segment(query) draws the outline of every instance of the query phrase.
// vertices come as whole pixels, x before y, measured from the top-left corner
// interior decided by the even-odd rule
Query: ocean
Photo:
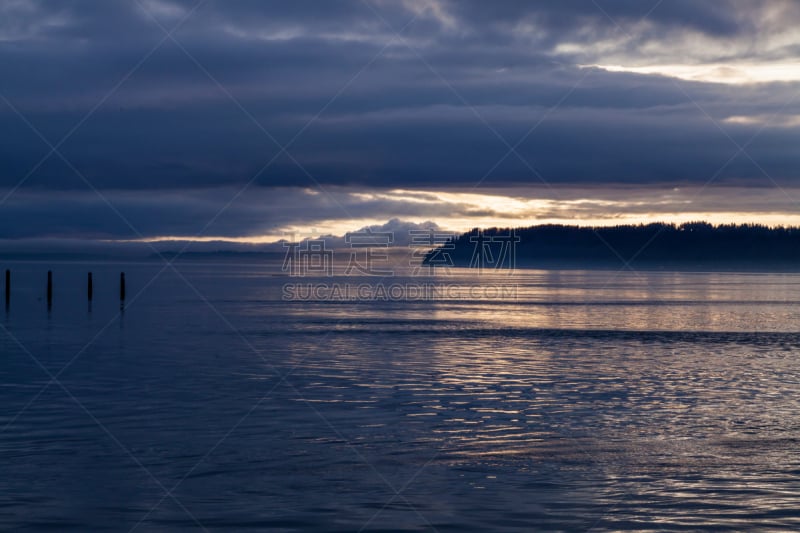
[[[800,274],[592,269],[485,271],[454,269],[433,277],[409,270],[388,276],[286,276],[279,263],[234,258],[181,260],[169,268],[158,262],[12,262],[12,297],[0,320],[0,530],[146,531],[563,531],[752,529],[800,529]],[[53,302],[49,311],[45,294],[47,270],[53,271]],[[125,307],[120,307],[118,282],[124,270],[127,284]],[[94,300],[87,303],[86,275],[93,271]]]

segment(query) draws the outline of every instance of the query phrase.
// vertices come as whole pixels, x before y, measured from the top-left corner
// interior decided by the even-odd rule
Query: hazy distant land
[[[715,226],[705,222],[694,222],[677,225],[662,223],[595,227],[564,225],[538,225],[525,228],[503,228],[475,229],[453,237],[424,255],[423,264],[443,266],[501,268],[519,267],[556,268],[620,267],[627,263],[642,268],[711,269],[723,270],[738,269],[800,271],[800,227],[771,227],[755,224],[731,224]],[[151,244],[77,245],[73,242],[41,249],[32,246],[0,249],[0,260],[26,261],[112,261],[222,259],[275,262],[285,259],[287,251],[281,242],[262,245],[245,245],[217,242],[195,244],[169,241]],[[324,236],[329,252],[335,249],[340,262],[346,259],[352,250],[343,245],[344,238]],[[405,261],[412,248],[404,242],[395,242],[387,251]]]

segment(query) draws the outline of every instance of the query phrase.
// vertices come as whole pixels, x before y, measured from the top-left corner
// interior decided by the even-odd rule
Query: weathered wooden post
[[[123,271],[120,275],[120,303],[124,303],[126,295],[125,277],[125,273]]]
[[[11,281],[11,273],[8,268],[5,272],[5,302],[7,308],[10,303]]]
[[[88,300],[90,303],[93,299],[93,277],[92,272],[89,272],[88,275],[87,292]]]
[[[48,308],[52,307],[53,289],[52,271],[48,271],[47,278],[47,300]]]

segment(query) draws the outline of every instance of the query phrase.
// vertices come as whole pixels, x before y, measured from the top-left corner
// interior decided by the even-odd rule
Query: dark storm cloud
[[[388,217],[393,213],[414,218],[453,216],[468,212],[470,205],[456,203],[447,205],[411,203],[384,197],[359,197],[351,191],[334,188],[326,190],[326,194],[294,187],[268,189],[256,188],[251,193],[237,198],[231,209],[220,214],[220,198],[233,198],[236,192],[234,188],[182,190],[161,190],[157,196],[147,191],[107,191],[104,195],[115,209],[111,209],[92,192],[63,191],[56,195],[46,191],[20,191],[0,209],[0,239],[27,239],[38,237],[73,239],[84,237],[95,239],[138,239],[155,236],[162,237],[185,236],[247,237],[264,235],[283,236],[285,227],[301,224],[310,229],[321,223],[345,217],[356,219]],[[324,226],[319,226],[320,233],[327,231]]]
[[[800,114],[793,96],[800,88],[796,81],[740,85],[702,82],[586,67],[595,64],[685,64],[791,60],[797,52],[790,39],[777,39],[800,23],[800,10],[794,2],[718,1],[561,1],[485,0],[221,1],[178,1],[0,0],[0,93],[25,119],[0,100],[0,190],[13,188],[50,150],[24,120],[55,144],[101,102],[59,149],[83,176],[130,211],[145,235],[192,233],[230,197],[212,191],[234,191],[252,180],[256,190],[277,186],[469,188],[480,181],[486,186],[628,184],[739,183],[771,185],[771,179],[791,184],[800,172],[797,123],[780,119]],[[6,228],[17,220],[31,220],[5,235],[130,235],[119,220],[106,219],[92,192],[78,206],[64,201],[60,191],[86,191],[85,181],[56,156],[50,156],[0,209]],[[298,219],[270,204],[267,193],[262,204],[244,208],[219,234],[253,234]],[[166,37],[159,25],[171,30],[192,58]],[[26,204],[25,192],[36,193],[37,205]],[[285,155],[278,150],[302,130]],[[497,163],[522,138],[518,151]],[[736,150],[755,136],[745,155]],[[123,199],[127,190],[138,200]]]

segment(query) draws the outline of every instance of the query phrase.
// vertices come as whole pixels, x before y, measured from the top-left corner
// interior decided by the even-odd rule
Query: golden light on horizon
[[[692,64],[665,64],[643,65],[599,64],[580,65],[584,68],[598,68],[611,72],[625,72],[649,75],[660,75],[689,81],[739,85],[741,84],[800,81],[800,62],[746,63],[728,62],[724,63]]]
[[[800,226],[800,215],[795,208],[800,191],[774,188],[735,188],[708,190],[698,187],[620,188],[555,189],[544,187],[533,189],[497,189],[484,191],[424,190],[400,189],[356,191],[350,190],[336,190],[337,200],[343,207],[341,218],[313,218],[316,202],[326,202],[326,194],[311,190],[305,192],[311,202],[304,211],[309,221],[274,227],[260,233],[237,235],[214,234],[199,236],[171,234],[114,242],[167,242],[230,243],[248,245],[264,245],[286,240],[293,241],[317,237],[342,237],[347,233],[367,227],[379,228],[383,231],[405,231],[403,224],[424,225],[428,222],[446,232],[463,233],[475,228],[506,227],[525,227],[543,224],[556,224],[586,226],[608,226],[624,224],[677,223],[704,221],[714,224],[755,223],[771,226]]]
[[[686,212],[678,213],[620,214],[605,218],[572,219],[568,218],[457,218],[432,221],[443,230],[459,234],[478,228],[505,227],[519,228],[537,225],[554,224],[597,227],[632,224],[667,223],[678,224],[697,221],[704,221],[715,225],[753,223],[772,227],[783,226],[800,226],[800,215],[731,212],[723,213]],[[260,245],[277,243],[283,240],[291,240],[319,237],[341,237],[347,233],[371,226],[382,226],[387,220],[365,219],[344,219],[333,221],[324,221],[310,228],[295,227],[287,228],[285,232],[259,235],[234,237],[228,236],[183,236],[179,235],[157,236],[141,239],[115,240],[109,242],[135,242],[148,243],[169,242],[226,243]],[[422,224],[428,220],[410,218],[403,221]],[[316,228],[329,228],[322,233]]]

